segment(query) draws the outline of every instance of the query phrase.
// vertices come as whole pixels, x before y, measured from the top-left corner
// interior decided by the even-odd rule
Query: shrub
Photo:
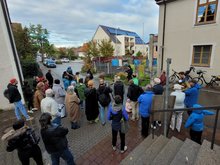
[[[62,64],[62,61],[61,60],[57,60],[56,63],[57,64]]]
[[[125,72],[119,72],[115,75],[120,76],[121,81],[122,80],[126,80],[127,78],[127,73]]]
[[[29,78],[35,76],[42,76],[43,74],[37,62],[33,61],[34,60],[30,60],[26,59],[28,60],[21,60],[21,65],[24,78]]]

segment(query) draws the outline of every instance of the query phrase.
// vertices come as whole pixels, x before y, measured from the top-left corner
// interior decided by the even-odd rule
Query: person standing
[[[113,86],[114,92],[114,96],[119,95],[120,95],[122,99],[122,104],[124,100],[124,94],[125,90],[124,89],[124,85],[122,81],[120,80],[120,76],[116,76],[115,80],[116,80],[114,84],[114,88]]]
[[[163,70],[161,76],[160,74],[160,78],[159,78],[161,82],[160,84],[163,86],[167,85],[166,84],[166,74],[165,70]]]
[[[127,72],[127,79],[128,81],[132,79],[133,70],[130,65],[128,65],[128,69],[124,72]]]
[[[52,124],[51,120],[52,118],[50,114],[48,113],[43,113],[40,117],[39,121],[41,126],[41,132],[42,140],[43,140],[46,151],[50,154],[52,162],[52,165],[59,165],[59,163],[61,157],[65,161],[67,165],[75,165],[74,158],[68,147],[68,142],[66,136],[68,133],[68,129],[57,125]]]
[[[98,97],[96,87],[95,89],[94,84],[92,80],[89,80],[88,83],[88,88],[86,88],[85,93],[86,100],[85,101],[86,106],[84,107],[86,107],[85,112],[87,120],[91,123],[96,122],[98,122],[99,108],[98,101]]]
[[[59,79],[55,79],[54,84],[52,90],[53,88],[54,94],[54,98],[55,100],[58,104],[59,110],[61,113],[61,118],[63,118],[64,117],[66,113],[65,110],[65,106],[64,102],[66,93],[62,86],[60,85],[60,81]]]
[[[134,72],[133,77],[132,79],[135,85],[139,85],[139,81],[136,74]]]
[[[12,79],[11,79],[9,84],[7,86],[8,92],[8,96],[9,102],[14,104],[15,108],[15,114],[17,119],[20,120],[21,118],[20,111],[22,114],[26,119],[27,120],[32,120],[33,118],[28,115],[26,110],[21,100],[21,95],[18,89],[17,88],[18,81],[14,78]]]
[[[54,81],[53,77],[51,73],[51,72],[50,68],[46,74],[46,79],[47,79],[49,83],[49,87],[52,88],[53,86],[53,81]]]
[[[47,89],[46,92],[46,96],[43,100],[42,98],[41,105],[41,111],[42,113],[46,113],[46,112],[51,114],[52,118],[52,123],[59,125],[61,125],[61,113],[57,110],[59,109],[58,106],[57,102],[55,101],[53,97],[54,97],[54,93],[52,89]]]
[[[183,92],[182,91],[183,86],[182,86],[178,84],[174,84],[174,90],[176,90],[169,95],[174,96],[176,96],[174,107],[174,109],[183,108],[185,107],[184,103],[185,97],[185,93]],[[176,111],[178,112],[173,112],[171,119],[170,127],[173,131],[175,128],[176,126],[177,131],[180,132],[182,121],[182,119],[183,111]]]
[[[213,115],[216,113],[206,110],[193,110],[189,117],[188,118],[185,124],[185,128],[189,128],[190,126],[190,134],[191,140],[195,141],[196,143],[201,144],[201,139],[204,128],[204,117],[207,115]],[[194,108],[198,108],[202,107],[202,106],[198,104],[194,104],[193,106]]]
[[[72,129],[76,129],[80,128],[78,121],[79,121],[80,117],[80,110],[79,103],[80,105],[80,100],[76,94],[73,86],[69,86],[67,89],[67,93],[65,99],[65,103],[68,116],[68,119],[69,117],[71,123],[71,127]]]
[[[88,74],[91,81],[93,79],[93,75],[90,68],[89,70],[88,68],[87,72],[87,76]]]
[[[12,152],[13,150],[17,149],[17,151],[18,157],[22,164],[23,165],[29,165],[30,163],[30,158],[33,158],[35,161],[37,165],[43,165],[42,155],[40,147],[38,145],[40,138],[35,134],[34,130],[26,125],[25,126],[25,121],[22,119],[20,119],[13,124],[13,130],[11,130],[4,135],[2,136],[2,140],[7,140],[7,145],[6,149],[8,152]]]
[[[25,100],[27,102],[28,110],[29,113],[33,113],[34,108],[33,101],[33,97],[34,93],[27,81],[24,81],[23,91]]]
[[[146,138],[149,134],[149,128],[150,114],[152,102],[154,94],[152,91],[152,87],[149,83],[146,87],[146,91],[139,96],[138,100],[139,106],[139,110],[141,118],[141,126],[142,124],[141,133],[142,137]]]
[[[186,96],[184,101],[186,108],[191,108],[193,105],[198,103],[199,91],[201,88],[202,87],[193,80],[192,80],[190,81],[189,82],[190,88],[189,88],[186,90],[184,92]],[[193,112],[191,111],[187,111],[188,115],[189,115]]]
[[[129,83],[128,91],[127,96],[131,101],[132,111],[132,115],[131,119],[132,121],[139,120],[139,111],[138,102],[137,100],[140,95],[144,92],[142,88],[134,84],[133,80],[130,80]]]
[[[112,89],[110,87],[106,86],[103,79],[100,79],[99,84],[98,91],[97,89],[98,97],[99,104],[100,116],[101,122],[103,126],[106,124],[105,114],[105,110],[106,112],[111,101],[111,99],[110,94],[112,93]]]
[[[84,83],[83,82],[83,78],[81,78],[80,77],[79,82],[76,86],[76,89],[78,93],[80,101],[80,105],[83,110],[84,107],[85,95],[85,91],[86,87]]]
[[[45,86],[43,82],[39,82],[36,87],[36,90],[34,94],[34,99],[33,100],[34,104],[34,108],[38,110],[41,110],[40,105],[42,100],[45,96],[44,92],[45,88]]]

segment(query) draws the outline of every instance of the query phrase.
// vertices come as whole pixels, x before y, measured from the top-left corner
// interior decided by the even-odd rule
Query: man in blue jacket
[[[199,144],[201,144],[201,138],[204,128],[204,119],[205,115],[213,115],[216,113],[206,110],[193,110],[191,114],[187,120],[185,124],[185,128],[187,128],[191,127],[190,131],[190,135],[191,139],[192,140],[198,143]],[[194,104],[193,107],[196,108],[202,107],[202,106],[198,104]]]
[[[184,103],[185,103],[186,108],[190,108],[194,106],[193,105],[198,103],[199,91],[201,87],[199,84],[197,84],[194,80],[190,80],[192,81],[189,81],[190,88],[185,91],[184,91],[186,96],[185,99]],[[191,111],[187,111],[188,115],[189,115],[193,112]]]
[[[154,94],[152,91],[152,87],[150,84],[146,86],[146,91],[142,94],[140,95],[138,99],[139,107],[139,111],[141,118],[142,128],[141,133],[144,138],[148,136],[149,132],[149,122],[151,107]]]

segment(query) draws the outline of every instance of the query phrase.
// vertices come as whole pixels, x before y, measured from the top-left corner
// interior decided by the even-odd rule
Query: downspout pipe
[[[166,23],[166,0],[163,1],[164,7],[164,12],[163,17],[164,15],[163,22],[163,29],[162,44],[162,50],[161,54],[162,52],[161,57],[161,70],[162,72],[163,68],[164,63],[163,65],[164,61],[164,49],[165,35],[165,29],[166,25],[165,27]]]

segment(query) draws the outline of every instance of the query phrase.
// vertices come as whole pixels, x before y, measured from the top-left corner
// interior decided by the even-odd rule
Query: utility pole
[[[153,77],[153,61],[154,47],[154,34],[150,34],[149,49],[149,56],[148,54],[149,65],[150,79],[152,83]]]

